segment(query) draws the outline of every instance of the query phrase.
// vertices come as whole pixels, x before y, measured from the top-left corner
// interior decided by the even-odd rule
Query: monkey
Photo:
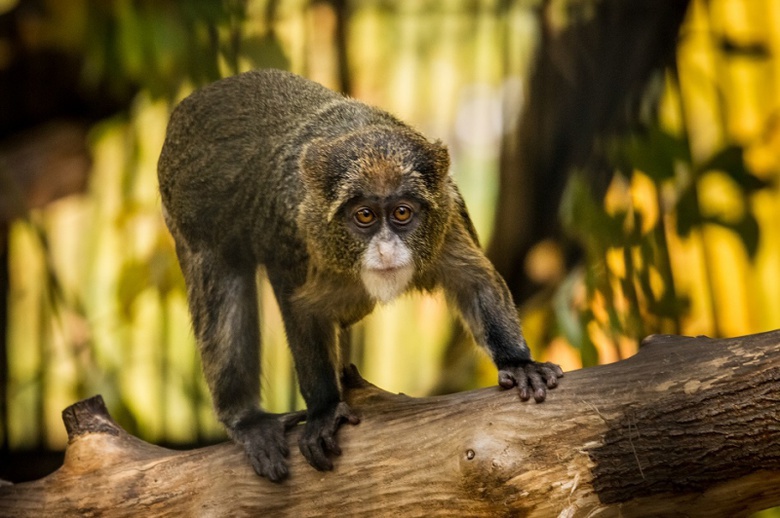
[[[297,446],[310,465],[322,472],[333,468],[332,457],[342,454],[335,435],[341,424],[358,424],[360,419],[342,398],[341,377],[346,359],[339,355],[338,335],[381,305],[411,290],[430,292],[439,288],[498,368],[498,384],[505,389],[516,387],[521,400],[542,402],[564,373],[558,365],[532,361],[508,287],[483,252],[462,197],[449,171],[450,157],[443,142],[431,141],[389,113],[344,96],[317,83],[285,71],[268,69],[247,72],[213,82],[183,99],[172,111],[158,165],[158,178],[164,219],[173,239],[185,282],[193,329],[216,414],[232,440],[243,447],[255,472],[276,483],[288,477],[286,433],[305,418]],[[280,309],[306,412],[274,415],[259,408],[260,338],[255,275],[263,265]]]

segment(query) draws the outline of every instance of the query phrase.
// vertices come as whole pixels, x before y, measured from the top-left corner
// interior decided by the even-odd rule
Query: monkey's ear
[[[335,184],[333,176],[336,171],[336,169],[332,163],[332,149],[325,139],[319,138],[313,140],[306,145],[302,152],[299,165],[302,179],[305,188],[310,191],[314,190],[327,197],[330,193],[327,192],[327,188]]]
[[[337,141],[321,138],[313,140],[304,147],[300,158],[299,167],[304,189],[307,193],[323,204],[320,212],[325,214],[327,221],[331,221],[344,201],[343,182],[345,168]]]
[[[437,140],[428,144],[430,151],[431,162],[426,166],[429,166],[434,176],[440,180],[444,178],[448,175],[450,164],[450,158],[448,150],[441,140]]]

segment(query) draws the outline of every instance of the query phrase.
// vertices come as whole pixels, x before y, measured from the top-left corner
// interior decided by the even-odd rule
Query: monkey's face
[[[446,178],[449,162],[446,150],[441,144],[429,142],[412,130],[403,128],[378,127],[361,130],[333,140],[312,142],[304,154],[301,167],[306,193],[298,223],[304,232],[312,259],[318,267],[349,273],[360,280],[371,298],[379,302],[388,302],[407,290],[416,272],[426,269],[441,247],[451,211],[452,195]]]
[[[388,197],[373,196],[368,198],[360,196],[349,201],[343,208],[343,217],[349,230],[363,242],[364,246],[360,259],[360,276],[365,288],[371,297],[380,302],[390,301],[405,291],[415,273],[414,255],[407,240],[409,235],[415,231],[424,217],[421,202],[411,197],[401,197],[394,195]]]

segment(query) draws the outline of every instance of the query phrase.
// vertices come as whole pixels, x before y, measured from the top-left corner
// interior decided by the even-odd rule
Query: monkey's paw
[[[258,475],[268,478],[271,482],[282,482],[289,474],[286,458],[289,454],[285,433],[305,418],[305,412],[296,412],[285,414],[275,414],[258,411],[239,421],[236,426],[228,431],[233,441],[243,446],[253,468]]]
[[[502,388],[509,389],[516,386],[523,401],[529,400],[532,394],[537,403],[545,401],[547,390],[558,386],[558,378],[563,377],[563,370],[556,364],[549,362],[541,363],[533,361],[527,361],[511,367],[503,367],[499,369],[498,377],[499,384]]]
[[[340,425],[344,422],[355,425],[361,421],[345,402],[339,402],[338,404],[319,415],[307,416],[305,428],[299,440],[300,451],[310,464],[316,469],[321,471],[332,470],[333,465],[327,454],[341,455],[341,449],[338,445],[335,436]]]

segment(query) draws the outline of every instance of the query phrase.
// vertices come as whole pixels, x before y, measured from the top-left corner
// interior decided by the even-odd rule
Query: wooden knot
[[[62,413],[62,417],[68,436],[70,443],[78,436],[90,433],[104,433],[112,435],[120,435],[121,429],[118,425],[110,416],[101,395],[96,396],[80,401],[66,408]]]

